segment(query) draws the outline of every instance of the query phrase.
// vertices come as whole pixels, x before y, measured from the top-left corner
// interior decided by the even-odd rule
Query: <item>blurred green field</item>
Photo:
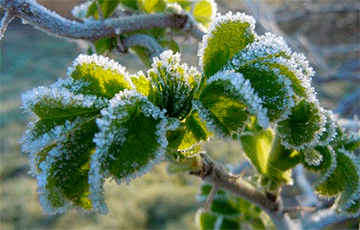
[[[28,122],[34,118],[22,112],[20,96],[23,92],[42,85],[51,85],[58,77],[65,77],[67,68],[82,51],[77,44],[67,40],[54,37],[35,29],[31,26],[22,24],[19,19],[10,24],[5,36],[1,41],[0,58],[1,65],[0,80],[0,199],[0,229],[125,229],[195,229],[195,212],[201,205],[196,200],[199,182],[198,178],[182,175],[171,176],[166,173],[166,164],[161,164],[157,166],[149,173],[128,185],[119,186],[114,182],[106,182],[105,191],[109,212],[108,216],[102,216],[95,213],[86,213],[73,209],[61,215],[51,216],[44,214],[38,201],[36,180],[29,175],[28,156],[20,151],[19,139],[26,128]],[[359,86],[355,84],[336,82],[325,85],[315,86],[319,92],[320,100],[326,108],[333,109],[343,96]],[[234,142],[216,141],[206,146],[210,155],[224,163],[237,163],[243,160],[240,146]],[[119,58],[120,63],[127,67],[128,71],[133,73],[145,68],[135,56],[130,54]],[[185,42],[183,59],[190,64],[197,65],[196,45]]]

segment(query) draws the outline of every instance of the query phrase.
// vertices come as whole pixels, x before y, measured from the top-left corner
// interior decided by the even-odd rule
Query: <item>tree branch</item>
[[[327,208],[329,209],[324,209],[317,212],[309,216],[305,216],[302,221],[302,225],[303,229],[322,229],[333,224],[346,220],[351,218],[344,215],[340,215],[336,214],[335,210],[331,208]]]
[[[113,18],[101,20],[88,20],[84,22],[79,22],[66,19],[42,6],[34,1],[30,0],[1,0],[0,7],[8,11],[8,14],[17,16],[34,25],[34,26],[47,32],[55,34],[55,35],[72,39],[83,39],[93,41],[102,38],[110,37],[134,31],[168,27],[173,28],[183,28],[187,21],[188,17],[185,15],[175,15],[159,13],[160,14],[150,14],[138,15],[120,18]]]
[[[151,58],[154,57],[159,56],[164,50],[162,46],[152,37],[148,35],[144,34],[134,34],[136,35],[129,36],[125,38],[121,41],[124,49],[125,49],[125,51],[129,48],[133,46],[141,46],[147,48],[149,52]]]
[[[267,213],[271,218],[278,229],[295,229],[295,226],[287,214],[283,212],[282,202],[280,197],[276,198],[270,195],[261,192],[255,187],[247,181],[240,177],[236,177],[226,171],[223,166],[216,163],[205,153],[201,153],[202,158],[203,162],[203,166],[201,170],[195,172],[191,172],[190,174],[199,176],[203,180],[207,182],[215,185],[220,188],[232,193],[256,205]]]

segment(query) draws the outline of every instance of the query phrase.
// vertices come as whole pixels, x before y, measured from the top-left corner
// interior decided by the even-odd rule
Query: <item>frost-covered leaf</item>
[[[317,185],[316,190],[320,195],[329,197],[339,195],[336,200],[335,207],[340,211],[349,208],[354,204],[354,200],[359,199],[360,193],[360,161],[358,157],[347,151],[343,149],[337,149],[336,152],[336,159],[337,163],[336,167],[323,183]]]
[[[323,146],[329,145],[330,142],[332,142],[337,134],[336,128],[337,130],[337,124],[334,116],[331,110],[323,110],[323,113],[326,119],[326,122],[324,128],[325,129],[322,133],[320,137],[319,144]]]
[[[130,79],[128,74],[125,70],[125,68],[115,61],[106,57],[100,56],[94,54],[90,56],[86,55],[79,55],[74,61],[73,66],[68,69],[68,75],[74,79],[80,81],[87,83],[89,87],[84,87],[78,92],[85,94],[90,94],[111,99],[117,93],[126,89],[132,89],[133,87]]]
[[[101,109],[107,105],[107,100],[91,95],[86,95],[75,93],[85,85],[79,82],[68,79],[64,80],[60,79],[49,87],[39,87],[22,95],[23,109],[27,112],[36,115],[38,121],[30,123],[29,128],[20,140],[22,144],[22,151],[30,153],[32,160],[32,172],[37,174],[38,170],[39,159],[44,160],[48,152],[58,141],[62,140],[78,121],[80,119],[84,119],[93,118],[99,114]]]
[[[294,106],[293,93],[290,80],[284,75],[280,74],[280,71],[275,70],[270,68],[266,65],[257,62],[246,65],[244,65],[235,70],[237,72],[242,74],[244,78],[249,80],[251,85],[255,92],[259,97],[262,101],[262,106],[267,108],[267,116],[271,122],[273,122],[285,119],[290,113],[290,109]]]
[[[206,86],[202,90],[199,100],[194,102],[196,108],[199,112],[200,116],[207,124],[210,128],[224,135],[228,135],[243,130],[251,115],[256,116],[260,125],[263,127],[267,127],[269,125],[269,121],[266,115],[266,110],[261,105],[261,101],[252,88],[249,82],[245,80],[242,74],[225,71],[224,72],[220,71],[209,79]]]
[[[283,39],[270,33],[265,34],[256,38],[255,41],[236,54],[234,56],[224,68],[230,70],[234,70],[240,72],[249,66],[252,67],[257,66],[272,72],[275,76],[280,75],[286,79],[288,85],[291,85],[292,95],[300,97],[309,97],[312,101],[314,96],[313,90],[310,85],[311,77],[314,73],[307,60],[302,54],[292,53],[290,49]],[[259,84],[257,81],[255,84]]]
[[[170,151],[174,151],[183,156],[187,156],[188,157],[198,153],[201,149],[201,145],[203,141],[208,141],[209,137],[212,135],[207,129],[204,122],[199,119],[198,112],[194,111],[186,117],[185,121],[183,121],[178,129],[168,132],[167,137],[169,143],[168,147]]]
[[[267,173],[268,159],[271,147],[273,136],[273,132],[269,129],[265,130],[258,126],[253,122],[248,124],[245,130],[241,136],[240,135],[241,144],[246,155],[251,161],[251,162],[255,167],[259,173],[263,174]]]
[[[289,118],[285,120],[278,123],[278,129],[280,133],[282,139],[282,143],[286,148],[290,149],[299,150],[307,148],[313,147],[319,142],[320,136],[324,129],[325,121],[323,114],[321,109],[316,102],[309,101],[305,100],[302,100],[297,102],[296,106],[292,108]]]
[[[202,24],[207,27],[212,21],[216,13],[217,9],[216,4],[214,1],[215,0],[199,0],[194,4],[193,8],[192,13],[196,21],[200,22]]]
[[[106,208],[104,201],[102,188],[104,179],[108,177],[112,177],[119,183],[128,182],[150,170],[154,164],[159,163],[163,160],[165,151],[168,144],[166,137],[167,130],[177,128],[177,124],[169,125],[163,111],[156,107],[144,96],[134,91],[125,90],[116,95],[110,102],[109,106],[101,111],[102,116],[96,122],[100,130],[95,136],[94,141],[96,144],[96,151],[92,157],[89,181],[91,185],[90,190],[91,192],[90,197],[94,203],[94,208],[105,214]]]
[[[96,145],[92,142],[94,135],[98,130],[94,118],[82,120],[72,127],[67,133],[63,135],[63,139],[49,149],[46,155],[39,164],[40,171],[36,176],[38,183],[39,200],[45,212],[52,214],[64,212],[68,206],[72,204],[89,211],[92,207],[92,203],[88,197],[89,191],[88,177],[90,160]]]
[[[324,182],[332,173],[336,167],[337,164],[336,159],[336,154],[334,150],[331,146],[318,146],[313,149],[301,150],[304,155],[304,161],[303,163],[306,168],[307,169],[313,171],[318,171],[321,175],[317,183],[319,184]],[[311,157],[314,155],[316,157]],[[314,158],[316,158],[315,162]]]
[[[354,150],[360,149],[360,135],[359,131],[358,133],[348,130],[344,130],[341,126],[337,126],[336,131],[336,135],[333,141],[330,143],[335,149],[342,148],[348,151],[356,151]]]
[[[224,16],[219,14],[216,16],[207,33],[203,38],[202,44],[199,50],[200,64],[203,70],[204,74],[207,78],[219,71],[233,56],[249,44],[254,41],[256,35],[254,31],[255,21],[253,18],[242,13],[238,13],[234,15],[230,12]]]
[[[149,79],[143,74],[145,73],[140,72],[133,76],[131,76],[131,81],[132,81],[134,86],[135,86],[136,91],[146,96],[148,96],[150,92],[151,88],[151,84]]]
[[[161,109],[166,109],[166,116],[178,118],[181,120],[185,118],[190,112],[192,108],[192,104],[191,102],[198,87],[200,79],[200,74],[195,68],[191,67],[190,68],[185,64],[180,64],[180,53],[173,54],[172,50],[169,50],[162,53],[159,58],[155,57],[153,62],[152,67],[147,73],[151,81],[151,89],[148,97],[150,101]]]
[[[91,202],[87,197],[89,191],[88,178],[89,164],[90,158],[96,145],[91,141],[98,129],[95,123],[96,117],[100,115],[100,110],[107,106],[108,100],[94,95],[85,95],[78,92],[89,86],[86,83],[69,78],[65,80],[61,79],[49,87],[39,87],[22,95],[23,107],[26,111],[35,114],[38,118],[36,122],[30,123],[29,128],[20,140],[22,144],[22,151],[30,153],[31,165],[31,171],[36,177],[38,181],[40,200],[45,212],[52,213],[57,213],[65,211],[67,206],[73,204],[87,210],[92,208]]]

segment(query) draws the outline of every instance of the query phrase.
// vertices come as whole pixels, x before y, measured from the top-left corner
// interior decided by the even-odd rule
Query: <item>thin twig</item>
[[[0,30],[0,41],[2,37],[3,37],[8,25],[9,25],[9,23],[13,20],[15,15],[10,11],[7,11],[4,16],[2,20],[1,19]]]
[[[28,0],[2,0],[0,3],[0,7],[8,11],[12,14],[21,18],[32,24],[36,27],[50,33],[60,36],[73,39],[83,39],[93,41],[101,38],[112,37],[118,35],[140,30],[146,30],[156,28],[163,28],[167,27],[174,28],[183,28],[187,21],[187,15],[174,15],[161,13],[155,14],[136,15],[127,17],[106,19],[102,20],[89,20],[82,22],[75,21],[66,19],[42,6],[34,1]]]

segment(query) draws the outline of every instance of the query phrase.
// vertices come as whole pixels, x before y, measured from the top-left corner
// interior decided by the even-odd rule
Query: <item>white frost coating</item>
[[[332,174],[336,168],[337,166],[337,158],[336,153],[332,147],[330,146],[327,147],[330,152],[331,158],[331,162],[329,167],[324,170],[321,171],[320,176],[316,182],[314,183],[313,187],[316,187],[324,183]],[[318,196],[323,197],[321,194],[317,194]]]
[[[326,126],[328,126],[326,130],[322,133],[325,135],[327,135],[327,137],[325,140],[321,140],[319,143],[319,145],[323,146],[327,146],[333,140],[337,134],[336,130],[337,126],[336,119],[332,111],[330,110],[326,110],[324,109],[323,111],[326,118]]]
[[[94,1],[92,0],[90,1],[88,1],[75,6],[72,10],[72,14],[76,19],[85,20],[90,18],[87,18],[87,13],[90,6]]]
[[[210,111],[207,110],[201,102],[197,100],[193,100],[192,102],[193,108],[194,110],[198,111],[199,116],[201,120],[205,122],[206,126],[209,130],[211,132],[215,134],[223,133],[222,132],[222,131],[218,129],[218,127],[214,124],[213,120],[210,115]]]
[[[83,64],[87,64],[88,65],[92,63],[93,63],[98,66],[104,68],[104,70],[108,70],[108,69],[120,75],[123,75],[125,80],[130,84],[133,89],[134,87],[129,75],[126,71],[126,68],[114,60],[104,56],[95,54],[89,55],[80,54],[73,62],[72,66],[68,68],[67,72],[67,76],[71,77],[72,72],[75,70],[76,66]]]
[[[252,114],[257,116],[259,125],[265,129],[271,124],[267,115],[267,109],[262,106],[263,101],[259,97],[251,86],[249,80],[245,79],[241,73],[232,72],[228,71],[220,71],[208,79],[207,83],[209,86],[212,82],[219,81],[230,81],[231,85],[227,85],[224,93],[228,93],[230,95],[234,96],[239,99],[243,103],[244,103],[248,106],[247,110]]]
[[[311,148],[310,150],[304,151],[305,158],[305,162],[309,164],[310,165],[318,166],[323,161],[323,157],[318,151],[314,150],[312,152]]]
[[[266,34],[257,38],[254,42],[250,44],[240,52],[234,55],[234,57],[228,62],[233,68],[237,69],[244,64],[252,62],[260,59],[272,57],[274,55],[283,52],[287,55],[291,55],[291,50],[285,42],[282,37],[277,36],[271,33],[264,33]]]
[[[50,214],[57,214],[65,212],[67,209],[71,204],[71,202],[67,199],[61,195],[60,191],[56,194],[62,198],[66,204],[61,207],[57,208],[55,208],[48,199],[48,198],[50,194],[49,190],[46,188],[48,184],[48,177],[50,176],[50,172],[52,165],[56,162],[56,158],[60,156],[63,152],[61,150],[62,145],[58,145],[52,149],[53,153],[52,155],[47,155],[45,161],[41,162],[39,166],[40,170],[41,168],[41,173],[37,174],[36,176],[38,188],[37,190],[39,194],[39,200],[41,204],[45,213]],[[56,187],[51,189],[56,190]]]
[[[180,15],[184,13],[182,7],[176,2],[172,3],[168,3],[167,2],[165,11],[171,14],[176,14]]]
[[[26,92],[21,95],[21,99],[23,103],[22,108],[27,112],[34,115],[33,110],[35,105],[40,104],[48,109],[57,108],[61,109],[78,108],[95,108],[100,109],[106,105],[107,99],[98,98],[97,96],[91,95],[76,94],[71,91],[65,87],[73,80],[66,80],[60,79],[49,87],[41,86],[30,91]],[[80,82],[77,82],[74,86],[73,90],[75,91],[80,87],[87,85]]]
[[[312,103],[315,103],[319,110],[318,115],[320,116],[320,120],[316,125],[321,128],[319,130],[315,132],[314,137],[310,142],[306,142],[301,144],[302,145],[296,146],[294,145],[289,143],[287,140],[288,139],[286,134],[280,133],[281,141],[281,143],[285,148],[290,149],[297,150],[297,151],[311,148],[316,147],[314,146],[319,145],[320,138],[323,133],[325,130],[326,118],[324,115],[324,110],[321,106],[320,108],[319,104],[317,100],[314,102],[313,100]]]
[[[33,130],[35,128],[36,122],[30,122],[27,129],[22,136],[18,142],[22,144],[21,151],[29,153],[30,157],[30,169],[29,174],[33,175],[37,175],[36,164],[36,154],[43,150],[45,148],[49,146],[58,142],[66,141],[66,135],[85,120],[79,117],[72,122],[66,121],[64,125],[56,126],[47,132],[37,137],[34,137]]]
[[[352,194],[350,199],[347,200],[349,201],[343,204],[344,205],[337,207],[342,211],[348,208],[353,204],[354,200],[356,200],[360,199],[360,181],[352,182],[357,184],[357,186],[356,191]],[[350,152],[344,149],[338,149],[338,151],[342,153],[351,160],[354,164],[356,168],[356,172],[357,172],[359,179],[360,177],[360,161],[359,157],[356,156]]]
[[[243,13],[238,12],[234,15],[231,11],[226,14],[227,15],[222,15],[219,13],[216,15],[207,32],[203,37],[203,39],[200,45],[198,53],[199,59],[199,64],[201,68],[202,71],[203,69],[203,61],[205,50],[208,46],[208,42],[211,37],[212,37],[214,32],[216,32],[218,27],[225,23],[229,21],[238,21],[242,23],[249,23],[250,27],[248,32],[250,33],[254,33],[255,25],[256,22],[254,18]]]
[[[157,131],[155,133],[159,146],[154,153],[154,159],[149,161],[145,166],[139,168],[136,172],[129,175],[116,175],[123,178],[115,178],[116,182],[119,183],[125,182],[127,183],[149,171],[154,165],[163,161],[165,153],[165,149],[168,144],[166,137],[167,130],[172,129],[178,126],[177,122],[172,122],[172,124],[168,125],[168,121],[165,115],[165,110],[161,111],[158,107],[154,106],[145,96],[133,90],[126,90],[115,95],[113,99],[110,100],[109,106],[101,111],[102,117],[96,120],[96,122],[100,130],[100,132],[96,134],[93,141],[96,145],[96,149],[91,159],[89,176],[90,192],[89,198],[93,201],[93,208],[104,214],[108,211],[105,204],[103,192],[103,184],[106,177],[110,176],[109,171],[106,170],[107,164],[105,161],[106,158],[114,159],[114,156],[110,156],[109,147],[115,142],[120,146],[125,142],[128,131],[126,128],[119,127],[120,124],[131,118],[128,110],[136,104],[140,105],[140,109],[145,116],[154,118],[156,120],[160,119],[159,123],[156,126]],[[138,166],[135,161],[131,166],[136,167]]]
[[[214,230],[220,230],[221,228],[221,224],[222,226],[224,216],[222,215],[217,215],[217,218],[215,223],[214,224]]]

